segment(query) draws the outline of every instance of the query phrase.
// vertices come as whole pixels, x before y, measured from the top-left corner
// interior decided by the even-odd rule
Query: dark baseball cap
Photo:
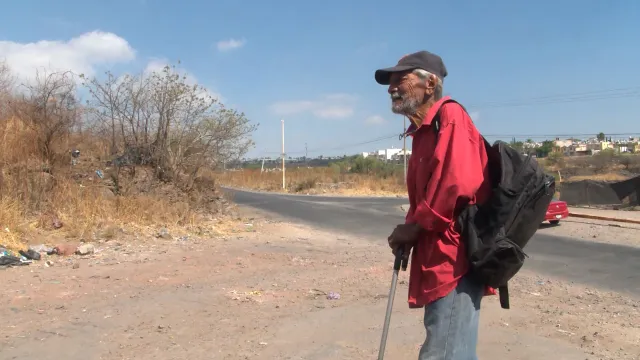
[[[442,80],[447,76],[447,70],[442,60],[438,55],[425,51],[422,51],[406,55],[399,60],[396,66],[384,69],[380,69],[375,72],[375,78],[378,83],[382,85],[389,85],[391,74],[395,72],[401,72],[410,70],[421,69],[429,72],[437,76]]]

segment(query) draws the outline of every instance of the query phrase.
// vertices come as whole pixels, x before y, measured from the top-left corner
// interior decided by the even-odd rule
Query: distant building
[[[404,158],[404,154],[401,149],[400,152],[397,153],[393,155],[391,160],[396,161],[402,161]],[[408,160],[413,152],[410,150],[406,150],[406,156]]]
[[[573,144],[573,145],[569,147],[567,156],[576,156],[587,155],[591,155],[591,151],[588,147],[588,145],[583,143],[578,143],[580,144]]]
[[[398,148],[391,148],[389,149],[382,149],[371,152],[362,152],[361,155],[366,158],[370,156],[373,156],[380,160],[386,161],[390,161],[401,160],[403,157],[403,150]],[[411,150],[406,151],[408,158],[411,154]]]

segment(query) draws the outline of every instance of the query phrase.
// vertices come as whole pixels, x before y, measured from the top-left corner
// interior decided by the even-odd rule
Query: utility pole
[[[282,188],[285,189],[285,157],[284,138],[284,121],[282,118],[281,122],[282,138],[282,184]]]
[[[305,166],[308,162],[308,154],[307,143],[305,143]]]
[[[403,136],[403,148],[404,168],[404,182],[406,186],[407,180],[407,166],[406,147],[406,128],[407,130],[406,123],[406,116],[404,116],[403,119],[403,129],[404,127]]]

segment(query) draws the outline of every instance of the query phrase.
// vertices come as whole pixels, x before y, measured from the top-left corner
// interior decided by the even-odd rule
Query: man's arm
[[[428,171],[432,173],[425,190],[425,200],[417,204],[412,220],[417,223],[424,229],[431,232],[443,232],[449,227],[454,217],[455,208],[459,205],[464,205],[474,198],[484,180],[484,169],[482,165],[482,158],[486,159],[486,154],[483,154],[482,145],[478,143],[478,137],[466,113],[458,104],[441,109],[441,116],[442,122],[437,145],[433,157],[429,162]]]

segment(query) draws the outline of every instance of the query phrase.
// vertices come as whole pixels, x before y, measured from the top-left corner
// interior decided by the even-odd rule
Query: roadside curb
[[[620,218],[615,218],[602,216],[592,215],[582,213],[578,213],[570,212],[568,217],[582,218],[596,220],[609,221],[616,222],[620,222],[640,225],[640,220],[636,220]]]

